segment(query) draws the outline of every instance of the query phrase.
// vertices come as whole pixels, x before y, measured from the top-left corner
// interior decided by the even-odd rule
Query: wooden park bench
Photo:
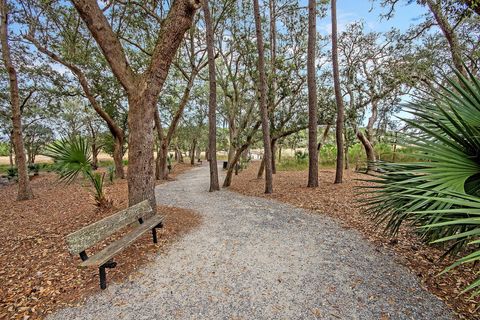
[[[116,263],[112,258],[131,244],[143,234],[148,231],[152,231],[153,242],[157,244],[157,237],[156,228],[163,228],[163,217],[154,213],[148,201],[146,200],[96,222],[66,236],[67,247],[71,254],[79,254],[82,261],[78,267],[80,268],[99,267],[100,289],[106,289],[106,268],[116,268]],[[134,225],[133,229],[120,239],[113,242],[103,249],[90,257],[87,255],[86,250],[100,242],[129,225]]]

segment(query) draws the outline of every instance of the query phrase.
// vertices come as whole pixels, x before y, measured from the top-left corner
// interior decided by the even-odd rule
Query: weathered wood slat
[[[67,245],[70,253],[77,254],[85,250],[108,237],[128,225],[138,221],[139,218],[147,219],[154,214],[152,209],[147,200],[146,200],[135,205],[96,222],[66,236]]]
[[[132,231],[122,238],[112,243],[102,250],[87,260],[82,262],[78,267],[81,268],[94,267],[92,266],[98,267],[109,261],[113,256],[120,252],[127,247],[137,239],[144,233],[150,230],[163,221],[163,216],[155,215],[147,220],[142,224],[137,227]]]

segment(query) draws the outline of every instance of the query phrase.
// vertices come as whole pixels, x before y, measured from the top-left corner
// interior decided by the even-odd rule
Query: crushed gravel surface
[[[417,280],[406,268],[395,263],[392,256],[368,243],[356,231],[344,229],[333,219],[271,200],[244,196],[228,191],[208,193],[208,166],[203,166],[187,172],[176,181],[156,187],[157,200],[161,204],[197,210],[202,215],[204,224],[174,244],[168,252],[160,255],[128,282],[110,285],[105,291],[91,296],[83,306],[60,310],[49,319],[306,319],[454,319],[453,315],[441,301],[420,287]]]

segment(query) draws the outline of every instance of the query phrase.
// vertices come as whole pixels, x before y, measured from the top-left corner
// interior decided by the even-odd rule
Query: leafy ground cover
[[[40,319],[59,308],[81,303],[89,294],[98,290],[98,270],[77,270],[79,259],[68,254],[64,240],[65,235],[113,213],[127,206],[127,180],[117,180],[105,187],[105,195],[113,201],[114,208],[104,211],[95,210],[94,201],[85,181],[77,181],[69,185],[59,183],[55,174],[46,173],[32,179],[32,184],[36,197],[31,201],[15,202],[16,185],[0,187],[0,219],[2,223],[0,227],[0,237],[2,244],[0,254],[0,319]],[[121,281],[134,281],[136,270],[151,259],[155,254],[165,249],[177,238],[200,224],[200,217],[192,211],[159,205],[158,211],[167,217],[165,227],[160,233],[158,246],[152,243],[150,234],[146,234],[117,257],[118,267],[107,271],[109,283]],[[182,164],[176,166],[171,177],[188,170],[191,166]]]

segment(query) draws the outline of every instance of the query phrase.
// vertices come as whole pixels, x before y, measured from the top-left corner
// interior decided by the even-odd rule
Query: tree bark
[[[371,103],[371,115],[368,120],[368,122],[366,128],[366,137],[369,141],[372,146],[374,143],[374,125],[377,120],[378,114],[378,101],[374,98]]]
[[[13,151],[14,153],[13,148],[13,137],[10,137],[9,150],[9,163],[11,168],[15,167],[14,166]]]
[[[124,154],[123,149],[124,139],[123,135],[121,136],[116,136],[114,137],[115,141],[113,153],[113,156],[115,168],[115,176],[120,179],[124,179],[125,175],[123,165],[123,156]]]
[[[425,0],[426,3],[433,15],[437,23],[445,37],[448,43],[451,54],[454,67],[462,74],[467,77],[468,76],[463,66],[463,62],[461,54],[461,49],[459,44],[457,35],[442,11],[441,2],[433,0]]]
[[[209,133],[208,144],[211,155],[209,164],[210,174],[210,186],[209,191],[211,192],[219,190],[218,169],[216,151],[216,108],[217,104],[216,81],[215,58],[214,45],[214,38],[213,29],[208,1],[209,0],[204,0],[204,4],[203,6],[206,28],[206,39],[208,60],[209,72],[209,107],[208,111]]]
[[[257,179],[260,179],[264,176],[263,175],[265,168],[265,160],[266,159],[262,158],[259,168],[258,172],[257,173]]]
[[[265,193],[269,194],[273,192],[273,180],[271,160],[272,156],[270,141],[270,132],[268,112],[266,102],[266,82],[265,67],[264,48],[263,37],[260,14],[259,2],[258,0],[254,0],[254,12],[256,31],[256,37],[258,54],[259,88],[259,105],[261,114],[264,148],[265,170]]]
[[[373,147],[360,130],[357,130],[356,135],[359,140],[362,144],[364,146],[367,158],[367,172],[375,170],[375,166],[374,163],[376,160],[374,151]]]
[[[197,142],[197,141],[198,140],[194,139],[193,138],[192,145],[190,152],[190,163],[193,167],[195,164],[195,153]]]
[[[20,101],[18,85],[17,73],[12,61],[11,58],[10,46],[8,40],[8,6],[6,0],[1,0],[0,3],[1,23],[0,28],[0,36],[3,62],[8,73],[9,81],[10,101],[12,113],[12,125],[13,129],[12,134],[16,163],[18,170],[18,186],[17,201],[33,199],[33,192],[30,185],[27,168],[22,129],[22,114],[20,106]]]
[[[308,5],[308,40],[307,63],[308,102],[309,123],[308,130],[308,142],[309,164],[307,187],[313,188],[318,187],[318,163],[317,140],[317,103],[316,80],[316,70],[315,66],[316,54],[316,0],[309,0]]]
[[[331,3],[332,31],[332,59],[333,69],[334,85],[337,109],[336,130],[336,139],[337,151],[336,168],[335,183],[343,183],[343,178],[344,146],[343,139],[344,115],[344,105],[340,87],[340,83],[338,59],[338,50],[337,27],[336,0],[332,0]]]
[[[272,139],[271,141],[272,159],[272,174],[276,174],[276,145],[277,139]]]
[[[231,165],[229,165],[227,171],[223,185],[223,187],[229,187],[231,184],[232,178],[234,171],[236,163],[237,163],[241,156],[242,152],[248,148],[248,145],[244,145],[239,149],[237,149],[233,158],[232,161]]]
[[[322,135],[321,141],[318,144],[317,148],[317,152],[319,152],[320,151],[322,147],[325,143],[328,137],[329,132],[331,127],[331,124],[327,124]]]
[[[349,155],[349,149],[348,145],[345,145],[345,170],[348,170],[349,168],[349,160],[350,162]]]
[[[142,95],[131,95],[128,97],[130,110],[128,116],[128,123],[130,130],[129,137],[128,160],[128,172],[129,204],[132,205],[148,199],[152,207],[156,208],[155,195],[154,191],[155,183],[153,156],[154,141],[153,128],[154,108],[156,108],[156,100],[148,100]]]

